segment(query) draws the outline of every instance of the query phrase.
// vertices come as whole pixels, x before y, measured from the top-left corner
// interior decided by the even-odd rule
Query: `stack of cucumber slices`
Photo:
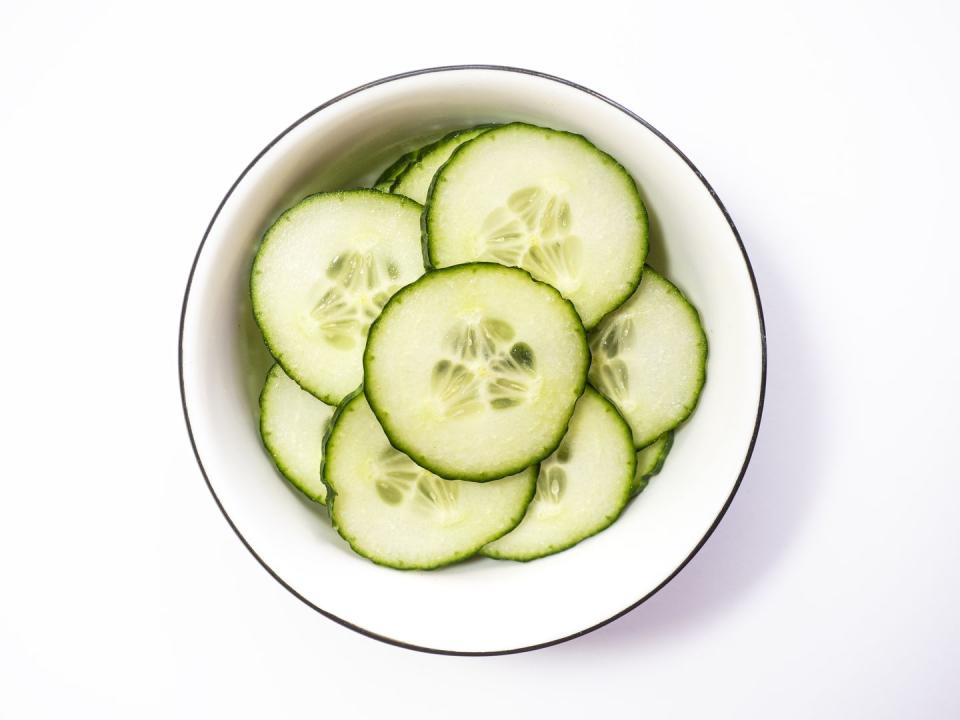
[[[276,364],[269,372],[260,398],[260,429],[265,447],[283,476],[311,500],[326,504],[334,527],[355,552],[379,564],[400,569],[433,569],[473,556],[526,561],[559,552],[607,528],[662,467],[677,428],[694,410],[705,379],[706,339],[697,311],[673,284],[645,264],[648,247],[647,215],[634,180],[619,163],[580,135],[519,123],[464,128],[397,159],[371,188],[315,194],[284,212],[265,234],[251,269],[253,313]]]

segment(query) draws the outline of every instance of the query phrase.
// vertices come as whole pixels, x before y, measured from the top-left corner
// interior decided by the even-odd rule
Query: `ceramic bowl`
[[[616,102],[562,79],[515,68],[469,66],[420,70],[375,81],[328,101],[295,122],[264,148],[228,191],[202,239],[185,293],[180,339],[181,389],[189,433],[203,476],[230,525],[265,570],[301,600],[333,620],[380,640],[427,651],[472,654],[502,653],[537,648],[580,635],[632,610],[666,584],[705,542],[732,499],[748,463],[760,419],[765,377],[765,344],[760,302],[749,262],[734,225],[710,186],[687,158],[656,129]],[[257,397],[270,361],[252,318],[247,286],[251,261],[263,232],[283,210],[309,193],[368,184],[396,155],[451,130],[480,123],[518,120],[581,133],[618,159],[635,177],[651,217],[651,262],[674,281],[699,308],[709,341],[708,379],[696,412],[679,431],[664,469],[612,527],[567,551],[528,564],[479,559],[431,572],[397,571],[378,566],[352,553],[329,524],[325,508],[305,500],[277,474],[259,440]]]

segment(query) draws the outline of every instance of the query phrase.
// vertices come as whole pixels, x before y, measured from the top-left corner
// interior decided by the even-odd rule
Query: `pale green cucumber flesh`
[[[335,408],[322,402],[301,388],[285,374],[279,365],[274,365],[268,373],[260,398],[260,432],[264,445],[279,471],[288,481],[309,498],[320,503],[325,503],[326,491],[321,475],[323,439]]]
[[[646,211],[632,176],[615,160],[580,135],[519,123],[495,127],[457,148],[435,175],[424,210],[424,253],[431,266],[444,267],[474,261],[490,261],[526,269],[537,278],[554,286],[575,305],[587,329],[626,300],[637,287],[648,250],[648,225]]]
[[[409,199],[369,189],[312,195],[284,213],[266,232],[253,264],[251,275],[251,295],[254,314],[269,350],[287,374],[303,388],[329,404],[335,404],[362,382],[362,353],[369,327],[393,292],[423,275],[419,228],[420,206]]]
[[[592,332],[590,338],[592,357],[590,382],[614,404],[632,427],[636,447],[643,448],[688,418],[697,404],[706,376],[707,339],[697,311],[676,287],[648,266],[638,289],[629,300],[603,320]]]
[[[589,386],[578,403],[566,435],[558,450],[541,464],[537,484],[537,491],[522,521],[514,530],[483,548],[481,553],[493,558],[528,561],[565,550],[606,528],[615,521],[629,500],[637,460],[629,427],[610,402]]]
[[[436,142],[426,146],[419,151],[415,159],[409,163],[396,177],[390,189],[392,193],[404,195],[421,204],[425,202],[429,192],[430,186],[435,174],[457,148],[489,130],[493,126],[478,126],[478,127],[455,131]]]
[[[431,569],[448,565],[473,555],[484,545],[512,530],[522,518],[535,490],[537,467],[531,467],[511,476],[485,483],[443,479],[418,466],[409,458],[392,447],[362,393],[347,396],[338,409],[329,431],[325,445],[323,477],[328,489],[328,504],[333,525],[354,551],[378,564],[398,569]]]
[[[371,328],[364,356],[365,393],[391,444],[440,477],[485,481],[516,473],[548,456],[559,444],[584,385],[589,356],[583,327],[572,305],[555,290],[521,270],[490,263],[473,263],[431,272],[393,296]]]

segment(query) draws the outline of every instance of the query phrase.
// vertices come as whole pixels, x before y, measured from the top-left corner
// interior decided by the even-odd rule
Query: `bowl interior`
[[[185,402],[194,442],[206,476],[229,518],[260,559],[289,587],[318,608],[368,632],[421,647],[458,652],[503,652],[549,642],[583,631],[614,616],[651,593],[680,567],[712,527],[739,480],[753,438],[761,395],[763,351],[759,311],[748,267],[730,224],[704,182],[661,137],[621,109],[581,89],[542,76],[492,69],[462,69],[412,75],[369,86],[316,111],[274,142],[242,176],[217,215],[199,254],[187,300],[181,349]],[[248,271],[261,234],[284,209],[311,192],[369,184],[397,155],[450,130],[479,123],[521,120],[581,133],[622,162],[637,181],[651,216],[651,263],[673,280],[699,308],[709,340],[708,379],[697,411],[679,433],[663,471],[610,529],[563,553],[527,564],[478,559],[435,572],[401,572],[378,567],[351,553],[330,526],[324,508],[305,501],[279,477],[262,448],[257,431],[257,397],[270,361],[250,312]]]

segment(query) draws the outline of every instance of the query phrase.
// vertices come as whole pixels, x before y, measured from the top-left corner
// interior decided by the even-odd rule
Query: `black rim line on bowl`
[[[728,211],[703,175],[685,154],[656,128],[626,107],[595,91],[559,77],[527,69],[506,66],[478,64],[433,67],[393,75],[370,82],[343,93],[314,108],[286,128],[258,153],[233,183],[219,204],[204,233],[190,270],[182,302],[178,339],[178,369],[181,401],[188,434],[196,461],[215,503],[231,528],[249,552],[278,583],[310,608],[345,627],[368,637],[403,648],[434,654],[458,656],[494,656],[532,651],[569,641],[594,631],[618,619],[636,608],[658,592],[677,576],[701,549],[716,529],[733,501],[746,472],[757,440],[765,398],[767,354],[764,318],[756,279],[740,235]],[[706,188],[726,220],[737,242],[750,279],[756,304],[761,344],[761,383],[755,425],[739,475],[730,494],[710,527],[684,561],[656,587],[634,603],[599,623],[564,637],[526,647],[488,651],[457,651],[419,646],[375,633],[341,618],[317,606],[282,579],[256,552],[231,519],[216,493],[203,465],[194,437],[186,401],[183,370],[183,337],[187,305],[196,267],[207,239],[224,206],[240,183],[263,156],[291,131],[320,111],[350,96],[379,85],[420,75],[459,70],[493,70],[533,76],[562,84],[590,95],[619,110],[652,132],[683,160]]]

